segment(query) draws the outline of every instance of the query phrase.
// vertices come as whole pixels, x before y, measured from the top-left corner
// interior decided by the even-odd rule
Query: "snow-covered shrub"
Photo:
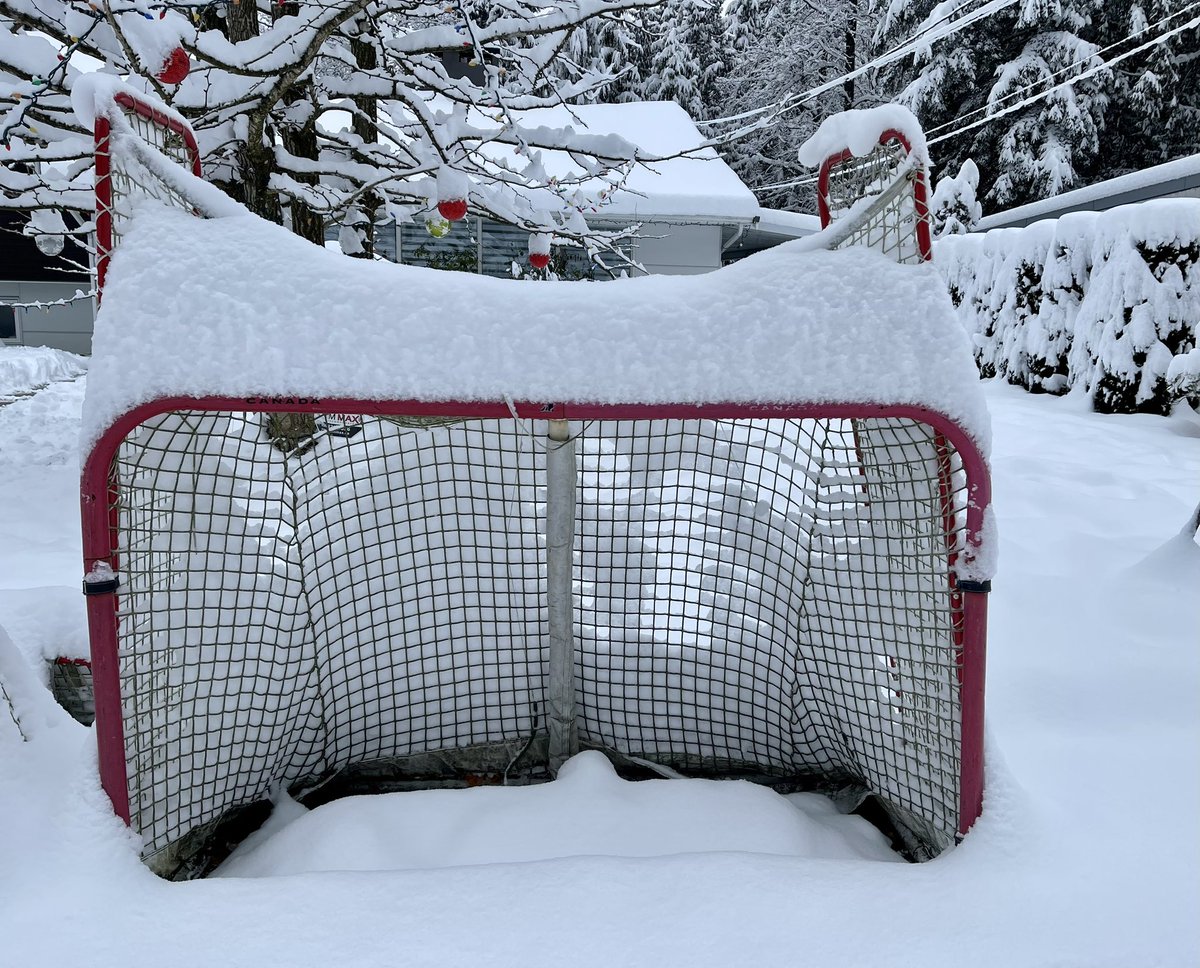
[[[1187,399],[1195,406],[1200,406],[1200,346],[1185,354],[1173,358],[1167,373],[1168,390],[1173,399]]]
[[[1086,340],[1093,369],[1075,379],[1091,392],[1095,408],[1102,412],[1132,412],[1169,413],[1174,402],[1166,380],[1173,357],[1189,352],[1195,345],[1200,316],[1200,212],[1190,211],[1191,219],[1170,203],[1158,202],[1101,215],[1093,241],[1094,267],[1077,320],[1078,331]]]
[[[982,207],[977,197],[980,173],[974,162],[968,158],[962,164],[957,175],[941,177],[938,181],[930,202],[930,210],[935,238],[942,238],[948,235],[966,234],[974,230],[982,215]]]
[[[983,377],[1002,376],[1035,392],[1063,393],[1074,387],[1090,394],[1097,411],[1167,413],[1177,399],[1195,397],[1200,379],[1193,380],[1188,366],[1171,362],[1195,348],[1200,327],[1200,199],[1166,199],[1095,213],[1078,213],[1016,229],[998,229],[981,235],[949,236],[937,242],[935,257],[965,327],[974,339],[978,364]]]
[[[1032,245],[1033,237],[1027,237],[1024,230],[1000,229],[983,235],[951,236],[939,241],[934,260],[947,281],[965,327],[974,340],[976,361],[983,377],[1005,376],[1011,381],[1023,385],[1026,317],[1036,312],[1041,298],[1041,268],[1045,258],[1046,244]]]
[[[964,326],[974,343],[976,361],[982,376],[989,378],[997,375],[995,350],[998,307],[991,302],[995,286],[979,286],[979,278],[995,279],[999,275],[1002,247],[996,233],[988,235],[950,236],[938,242],[934,261],[948,285],[949,291]]]
[[[1024,384],[1031,392],[1066,393],[1070,386],[1071,356],[1076,319],[1091,269],[1091,248],[1088,242],[1094,230],[1095,213],[1070,213],[1057,221],[1042,273],[1041,298],[1037,314],[1029,320],[1026,338],[1026,379]]]
[[[1011,384],[1030,388],[1030,347],[1041,349],[1040,329],[1035,321],[1040,311],[1043,296],[1042,279],[1044,267],[1053,242],[1053,228],[1043,223],[1018,232],[1015,245],[1008,249],[998,282],[993,291],[993,300],[1002,298],[997,314],[997,328],[995,348],[997,372],[1004,375]]]

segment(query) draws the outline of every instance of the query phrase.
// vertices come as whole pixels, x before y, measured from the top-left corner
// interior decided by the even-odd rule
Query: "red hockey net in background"
[[[197,177],[202,177],[200,154],[194,135],[189,126],[150,101],[120,90],[103,109],[97,112],[94,127],[95,148],[96,240],[97,289],[101,297],[112,252],[119,243],[126,222],[130,216],[130,201],[136,197],[155,198],[169,205],[191,211],[192,205],[179,190],[160,178],[138,158],[139,152],[128,149],[135,147],[154,151]],[[119,150],[122,139],[128,143],[126,151]]]
[[[954,561],[979,540],[988,496],[987,470],[973,442],[946,417],[917,407],[776,401],[769,406],[585,406],[216,397],[153,401],[117,421],[91,451],[83,481],[84,544],[102,781],[117,810],[143,838],[146,862],[166,876],[195,876],[209,870],[231,825],[281,784],[308,801],[359,790],[547,779],[565,749],[600,748],[629,770],[669,768],[692,776],[746,776],[787,789],[821,789],[851,803],[871,796],[915,860],[936,855],[973,824],[981,805],[983,680],[986,602],[982,587],[957,587]],[[333,414],[362,414],[353,432]]]
[[[893,129],[883,132],[875,149],[858,158],[848,149],[827,158],[821,166],[818,177],[818,209],[823,229],[841,221],[844,232],[833,247],[858,245],[877,250],[902,264],[932,260],[927,168],[914,156],[908,137]]]

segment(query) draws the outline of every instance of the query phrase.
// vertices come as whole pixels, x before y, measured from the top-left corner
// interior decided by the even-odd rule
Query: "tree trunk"
[[[315,119],[310,118],[301,126],[281,129],[281,138],[284,149],[295,157],[310,160],[317,160],[318,144]],[[324,219],[305,202],[292,198],[289,203],[292,232],[318,245],[324,245]],[[320,181],[316,173],[292,173],[290,177],[301,183],[315,185]],[[285,99],[286,103],[293,104],[304,99],[307,86],[303,89],[290,94]]]
[[[375,251],[375,224],[381,203],[379,195],[374,192],[368,192],[360,199],[358,206],[367,220],[360,232],[362,251],[354,254],[356,258],[373,259]],[[376,140],[377,130],[373,121],[377,116],[377,98],[370,96],[357,96],[353,100],[360,115],[356,114],[353,119],[351,130],[366,143],[371,143]],[[375,46],[369,42],[356,37],[351,40],[351,51],[358,67],[369,70],[378,67],[378,55]]]
[[[231,42],[237,43],[259,35],[259,25],[256,4],[251,0],[232,0],[227,4],[226,35]]]
[[[857,18],[852,17],[845,28],[845,73],[851,73],[856,67],[857,54],[856,50]],[[845,102],[844,109],[849,110],[853,108],[855,103],[855,79],[851,77],[845,80],[843,84]]]

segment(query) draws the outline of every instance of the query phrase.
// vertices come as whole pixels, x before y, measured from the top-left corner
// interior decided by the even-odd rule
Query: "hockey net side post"
[[[862,245],[876,250],[901,263],[927,262],[933,259],[927,167],[914,152],[910,137],[895,128],[882,132],[875,148],[864,156],[855,156],[849,148],[828,156],[820,166],[817,187],[817,203],[822,229],[832,230],[831,248],[839,248],[848,245]]]
[[[864,155],[856,155],[848,146],[827,156],[818,168],[817,203],[822,230],[828,234],[830,249],[858,245],[878,251],[901,263],[918,264],[933,261],[932,228],[928,164],[915,151],[911,136],[891,126],[882,131],[874,147]],[[956,574],[960,551],[947,541],[947,560],[953,623],[953,641],[959,655],[959,678],[964,704],[963,736],[978,737],[963,743],[962,816],[971,820],[960,824],[959,839],[981,813],[983,794],[984,663],[968,661],[965,645],[986,639],[987,606],[990,581],[961,580]],[[951,454],[955,451],[941,430],[934,437],[938,463],[940,501],[946,521],[953,519]],[[861,449],[860,428],[855,426],[856,447]]]
[[[131,136],[198,178],[203,178],[200,153],[193,131],[183,120],[166,112],[162,107],[129,91],[113,92],[108,104],[98,105],[94,122],[96,267],[98,302],[102,296],[112,253],[120,241],[124,225],[130,216],[129,203],[134,196],[150,197],[189,211],[194,211],[194,206],[184,198],[179,189],[158,178],[115,148],[114,139]]]

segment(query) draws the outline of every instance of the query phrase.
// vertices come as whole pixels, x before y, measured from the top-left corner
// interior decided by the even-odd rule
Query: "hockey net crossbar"
[[[215,396],[151,401],[118,418],[88,454],[83,481],[84,553],[101,777],[116,810],[142,838],[146,863],[169,877],[198,876],[210,870],[230,827],[282,785],[309,802],[345,792],[548,779],[576,749],[599,748],[634,774],[647,763],[687,775],[752,778],[785,789],[819,789],[851,805],[870,797],[911,859],[933,857],[967,831],[981,811],[985,588],[958,581],[958,565],[980,542],[989,489],[986,466],[972,439],[952,420],[916,406],[843,403],[598,405]]]

